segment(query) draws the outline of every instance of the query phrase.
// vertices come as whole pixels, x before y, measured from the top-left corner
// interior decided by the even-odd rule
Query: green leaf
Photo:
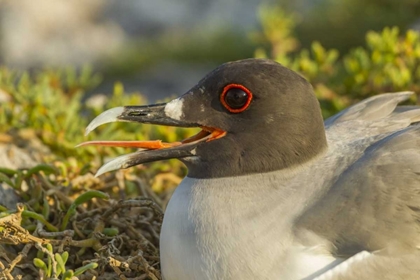
[[[86,271],[90,269],[96,269],[94,268],[98,267],[98,263],[92,262],[94,263],[90,263],[86,265],[75,270],[74,275],[74,276],[78,276],[82,274]]]
[[[41,269],[47,274],[48,271],[47,266],[44,261],[38,258],[34,258],[33,261],[33,263],[37,268]]]

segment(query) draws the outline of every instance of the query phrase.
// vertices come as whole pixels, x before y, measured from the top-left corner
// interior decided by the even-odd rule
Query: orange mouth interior
[[[185,144],[196,142],[203,142],[201,141],[209,142],[220,138],[226,136],[226,131],[221,130],[216,128],[206,127],[203,126],[201,131],[195,135],[179,142],[167,143],[160,140],[144,141],[90,141],[84,142],[76,146],[76,147],[96,145],[97,146],[123,147],[147,149],[151,150],[167,148],[179,146]]]

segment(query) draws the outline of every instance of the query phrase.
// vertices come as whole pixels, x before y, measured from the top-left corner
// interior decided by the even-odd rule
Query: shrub
[[[265,57],[271,58],[300,73],[308,79],[313,85],[316,93],[322,104],[324,117],[328,117],[358,100],[380,93],[405,90],[419,91],[420,81],[420,33],[409,29],[405,34],[400,34],[398,27],[387,27],[381,32],[370,31],[366,35],[366,46],[353,49],[348,53],[340,55],[338,51],[334,49],[327,50],[318,42],[313,42],[310,49],[298,49],[299,43],[293,36],[293,32],[295,16],[286,14],[282,9],[263,7],[261,11],[262,29],[254,38],[264,38],[265,41],[259,40],[258,43],[264,42],[270,44],[257,49],[255,53],[256,57]]]
[[[15,131],[31,131],[53,152],[43,159],[47,162],[58,161],[65,165],[67,175],[72,178],[90,171],[94,172],[108,159],[125,153],[134,152],[123,148],[110,148],[92,147],[74,148],[78,144],[88,139],[84,135],[84,131],[89,121],[105,110],[113,107],[131,104],[146,104],[147,102],[141,94],[126,94],[121,83],[115,84],[113,93],[102,102],[94,105],[82,99],[87,90],[94,88],[100,81],[100,76],[94,73],[87,67],[78,73],[72,69],[54,71],[50,70],[41,71],[31,75],[26,72],[20,73],[3,67],[0,71],[0,90],[9,97],[0,107],[0,134],[9,134]],[[190,136],[192,131],[180,129],[130,123],[114,123],[100,127],[89,135],[89,139],[106,140],[142,140],[159,139],[170,142]],[[149,177],[165,171],[170,171],[182,176],[185,171],[177,160],[150,164],[146,172]],[[162,189],[164,182],[159,185],[155,185],[156,189]],[[138,172],[138,168],[134,168],[133,172]]]

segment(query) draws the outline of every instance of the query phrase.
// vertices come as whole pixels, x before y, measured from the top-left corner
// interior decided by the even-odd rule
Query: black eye
[[[231,88],[226,92],[225,97],[224,96],[225,101],[230,108],[234,109],[238,109],[242,107],[247,103],[248,99],[248,95],[246,92],[241,89],[237,88]]]
[[[245,87],[241,85],[237,84],[231,84],[226,86],[223,90],[220,100],[224,107],[229,111],[233,113],[239,113],[243,111],[248,108],[252,99],[252,93]]]

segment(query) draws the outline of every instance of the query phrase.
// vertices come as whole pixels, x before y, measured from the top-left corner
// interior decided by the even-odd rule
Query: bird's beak
[[[86,128],[86,135],[102,124],[119,121],[124,122],[134,122],[183,127],[200,127],[202,130],[197,134],[191,137],[175,143],[165,143],[160,140],[152,141],[91,141],[82,143],[77,146],[96,145],[118,147],[132,147],[144,149],[137,152],[121,156],[114,159],[102,166],[97,172],[96,177],[106,172],[121,169],[128,168],[139,164],[161,160],[176,158],[182,158],[195,156],[194,150],[199,143],[211,141],[222,137],[227,133],[220,129],[202,126],[197,123],[193,123],[173,118],[167,115],[165,108],[167,108],[167,103],[143,106],[129,106],[112,108],[104,112],[95,118]]]

